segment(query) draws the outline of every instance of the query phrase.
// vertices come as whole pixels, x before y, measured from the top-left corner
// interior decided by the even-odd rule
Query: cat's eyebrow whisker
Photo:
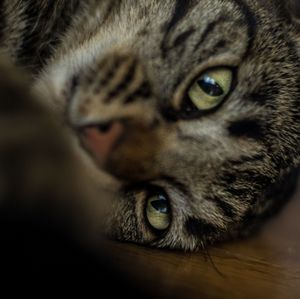
[[[208,258],[210,262],[213,267],[213,268],[220,277],[225,278],[226,278],[226,274],[225,276],[218,268],[213,260],[213,259],[209,251],[209,248],[205,247],[204,248],[204,249]]]

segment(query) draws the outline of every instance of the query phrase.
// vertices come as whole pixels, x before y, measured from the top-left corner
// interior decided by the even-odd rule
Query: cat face
[[[103,1],[86,7],[88,18],[79,18],[73,27],[82,26],[82,31],[70,30],[68,42],[45,72],[44,79],[52,84],[58,98],[68,98],[67,110],[70,123],[78,135],[83,149],[92,160],[94,166],[111,174],[121,182],[120,198],[114,202],[108,222],[108,234],[118,239],[164,247],[194,249],[216,241],[222,240],[248,230],[253,221],[261,217],[278,203],[279,186],[299,162],[300,129],[299,120],[299,79],[300,69],[294,30],[288,20],[271,1],[212,0],[192,1],[114,1]]]

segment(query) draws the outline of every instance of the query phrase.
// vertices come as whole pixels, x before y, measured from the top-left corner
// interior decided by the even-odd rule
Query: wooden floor
[[[277,299],[300,298],[300,190],[297,195],[286,207],[280,215],[270,221],[258,235],[250,239],[220,246],[210,249],[211,260],[202,253],[188,254],[155,250],[126,244],[114,244],[111,249],[116,262],[130,279],[145,290],[154,298],[256,298]]]

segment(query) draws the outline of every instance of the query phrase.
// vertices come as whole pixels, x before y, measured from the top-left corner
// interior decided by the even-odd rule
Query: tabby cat
[[[110,184],[118,191],[118,198],[111,201],[110,211],[106,219],[106,232],[110,237],[125,241],[146,244],[150,246],[194,250],[216,242],[247,234],[286,200],[293,189],[300,159],[300,62],[298,17],[300,13],[300,1],[260,0],[113,0],[68,0],[45,1],[5,0],[0,3],[1,27],[0,35],[1,55],[10,57],[11,63],[29,74],[32,91],[49,111],[57,116],[62,128],[71,136],[70,143],[78,154],[78,160],[83,161],[90,179],[96,181],[100,189]]]

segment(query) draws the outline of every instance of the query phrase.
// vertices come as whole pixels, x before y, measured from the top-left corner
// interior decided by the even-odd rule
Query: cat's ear
[[[300,23],[300,0],[287,0],[286,3],[286,8],[291,17],[293,21],[296,21],[299,25]]]

